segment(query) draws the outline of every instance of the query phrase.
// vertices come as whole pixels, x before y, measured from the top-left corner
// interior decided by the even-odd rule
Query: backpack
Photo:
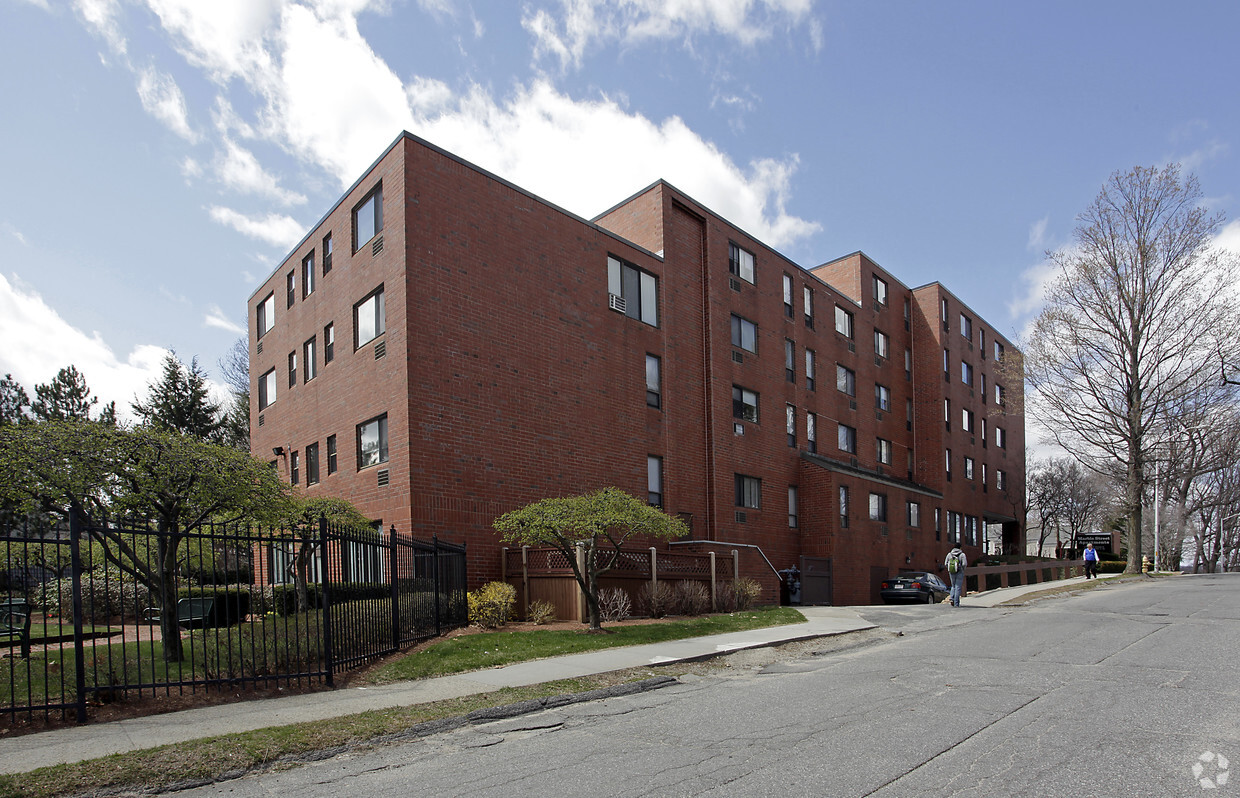
[[[959,555],[954,554],[949,556],[948,563],[948,569],[949,573],[957,573],[960,569],[960,560]]]

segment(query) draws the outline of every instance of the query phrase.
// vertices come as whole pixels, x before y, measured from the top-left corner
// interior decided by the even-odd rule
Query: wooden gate
[[[800,560],[801,599],[801,605],[832,605],[832,562],[830,558],[818,558],[802,556]]]

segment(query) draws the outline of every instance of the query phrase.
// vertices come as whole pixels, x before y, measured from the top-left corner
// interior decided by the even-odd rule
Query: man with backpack
[[[965,576],[964,572],[967,565],[967,557],[957,544],[948,554],[944,562],[950,578],[951,584],[950,602],[952,606],[959,607],[961,594],[963,589]]]

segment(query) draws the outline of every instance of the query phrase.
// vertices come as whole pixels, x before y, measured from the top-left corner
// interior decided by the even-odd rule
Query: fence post
[[[530,602],[530,586],[528,568],[528,553],[529,547],[526,545],[522,545],[522,587],[526,616],[528,621]]]
[[[81,585],[82,566],[80,548],[80,540],[83,530],[82,520],[77,509],[70,512],[70,546],[73,624],[74,630],[74,660],[75,664],[76,718],[78,723],[86,723],[86,700],[84,646],[82,623],[83,613]]]
[[[436,636],[441,636],[442,632],[441,625],[441,617],[440,596],[441,588],[440,579],[439,546],[437,534],[432,537],[433,545],[433,576],[435,588],[434,593],[434,604]]]
[[[709,552],[710,572],[711,600],[712,611],[717,613],[718,609],[717,603],[716,574],[715,568],[716,566],[716,554],[713,550]]]
[[[392,642],[393,648],[399,650],[400,644],[400,625],[399,602],[398,575],[397,571],[396,526],[391,524],[388,542],[388,555],[392,608]]]
[[[739,581],[739,554],[737,549],[732,549],[733,571],[733,582]]]
[[[589,611],[585,589],[579,587],[578,594],[578,609],[579,619],[583,622],[589,622]],[[578,572],[584,576],[588,584],[589,579],[586,575],[586,551],[584,545],[579,543],[576,552],[576,556],[578,567]]]
[[[653,601],[657,594],[658,583],[657,568],[657,551],[655,547],[649,547],[650,557],[651,583],[651,597]]]
[[[332,623],[331,624],[332,605],[329,585],[332,579],[331,575],[330,562],[328,558],[328,525],[325,515],[321,515],[319,521],[319,544],[322,552],[323,572],[320,577],[323,610],[321,627],[323,637],[322,648],[326,666],[326,685],[334,688],[334,667]]]

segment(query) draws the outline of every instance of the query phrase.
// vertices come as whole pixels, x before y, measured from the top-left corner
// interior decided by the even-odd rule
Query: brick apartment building
[[[249,300],[253,452],[310,492],[346,497],[388,529],[468,544],[471,585],[500,577],[500,544],[490,525],[498,515],[536,499],[616,485],[687,519],[698,550],[744,551],[744,570],[776,594],[775,569],[801,568],[805,602],[848,604],[875,602],[880,577],[904,569],[936,569],[954,539],[975,559],[990,536],[1014,551],[1020,542],[1015,506],[1024,489],[1024,429],[1017,378],[1005,385],[1003,358],[1019,357],[1011,345],[939,283],[910,289],[860,252],[805,271],[662,180],[589,222],[405,132],[345,194]]]

